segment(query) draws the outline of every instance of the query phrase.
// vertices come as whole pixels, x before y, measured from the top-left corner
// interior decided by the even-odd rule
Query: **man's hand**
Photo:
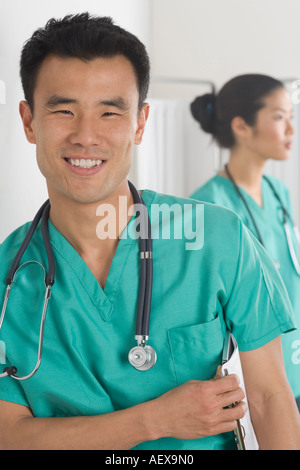
[[[158,431],[161,436],[168,436],[180,439],[192,439],[201,438],[235,430],[237,425],[236,421],[244,417],[247,410],[246,403],[242,402],[245,396],[241,387],[240,389],[238,378],[234,375],[222,378],[219,378],[219,371],[212,381],[190,381],[168,392],[153,402],[157,402],[154,411],[157,415],[160,431]],[[228,408],[231,404],[238,402],[236,406]]]

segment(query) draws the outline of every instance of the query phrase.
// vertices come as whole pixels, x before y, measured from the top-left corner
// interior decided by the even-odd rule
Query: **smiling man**
[[[204,221],[198,229],[205,232],[197,250],[187,251],[185,237],[177,238],[171,230],[168,238],[153,237],[153,285],[150,324],[151,343],[157,352],[157,361],[150,370],[137,370],[128,362],[128,352],[133,348],[142,259],[151,258],[152,251],[139,251],[139,239],[127,236],[135,219],[129,209],[133,203],[132,187],[126,179],[132,162],[133,148],[141,142],[150,107],[145,103],[149,80],[149,60],[144,47],[136,37],[113,24],[109,18],[96,18],[83,14],[49,21],[45,28],[37,30],[25,45],[21,56],[21,75],[26,101],[20,102],[20,112],[27,140],[36,146],[37,162],[47,184],[51,209],[47,225],[55,262],[55,280],[48,306],[41,365],[30,379],[19,381],[18,377],[26,375],[35,363],[39,342],[39,323],[45,285],[43,274],[49,268],[44,242],[45,223],[39,224],[16,272],[0,334],[5,371],[0,374],[0,449],[235,449],[234,429],[238,420],[245,415],[244,393],[236,376],[220,377],[215,373],[221,362],[226,329],[232,331],[239,345],[253,424],[261,448],[300,448],[299,416],[286,378],[281,351],[281,334],[293,330],[295,326],[286,292],[270,258],[232,212],[217,206],[204,205]],[[0,295],[5,294],[7,276],[16,253],[30,227],[26,224],[8,237],[0,248]],[[118,223],[116,238],[103,238],[97,234],[99,206],[112,206]],[[167,196],[144,190],[142,197],[149,214],[153,205],[197,207],[196,201]],[[170,217],[170,211],[151,213],[151,225],[154,233],[171,220],[177,234],[184,210],[179,210]]]
[[[21,102],[20,110],[28,140],[36,145],[39,168],[47,181],[49,195],[57,194],[80,203],[94,203],[107,198],[118,186],[120,193],[128,191],[126,180],[131,164],[133,145],[140,143],[148,111],[148,105],[143,105],[142,110],[138,108],[138,95],[134,69],[128,59],[121,55],[110,58],[96,58],[87,62],[77,58],[64,58],[51,54],[45,59],[37,77],[34,96],[33,114],[27,102]],[[85,185],[81,185],[84,176]],[[59,89],[60,95],[56,94]]]
[[[104,287],[110,264],[97,249],[99,245],[95,229],[95,215],[99,202],[112,204],[118,212],[118,201],[121,196],[127,196],[128,206],[133,202],[126,179],[131,166],[133,146],[140,143],[148,114],[149,107],[146,103],[140,106],[134,67],[125,56],[118,54],[113,57],[97,57],[89,61],[71,57],[61,57],[56,54],[48,54],[37,74],[32,105],[25,101],[20,102],[20,112],[28,141],[36,145],[37,161],[41,172],[46,179],[51,205],[51,220],[55,226],[73,245],[88,264],[100,284]],[[111,240],[106,241],[107,250],[113,253],[117,246],[117,238],[113,244]],[[119,232],[125,228],[119,226]],[[78,225],[79,212],[81,221]],[[75,221],[74,213],[78,214]],[[117,213],[117,220],[121,219]]]

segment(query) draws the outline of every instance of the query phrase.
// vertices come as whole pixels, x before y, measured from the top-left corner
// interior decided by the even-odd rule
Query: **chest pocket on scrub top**
[[[221,324],[219,316],[209,322],[183,327],[175,328],[168,330],[168,338],[177,382],[179,386],[189,380],[208,380],[214,377],[217,368],[221,360],[223,345],[223,337]]]

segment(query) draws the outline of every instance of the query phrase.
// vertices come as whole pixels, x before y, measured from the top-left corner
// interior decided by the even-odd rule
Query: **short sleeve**
[[[271,341],[281,334],[294,330],[296,326],[292,309],[286,289],[273,261],[266,251],[247,228],[240,222],[239,256],[235,278],[227,303],[224,308],[226,325],[235,337],[241,351],[256,349]]]
[[[15,403],[29,407],[29,405],[20,382],[10,377],[4,377],[0,379],[0,399],[6,401]]]

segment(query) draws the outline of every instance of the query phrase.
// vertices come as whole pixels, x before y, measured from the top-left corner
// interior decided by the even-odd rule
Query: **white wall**
[[[148,46],[150,42],[150,0],[52,0],[48,2],[39,0],[0,0],[0,83],[6,82],[6,104],[2,104],[3,100],[0,95],[0,243],[14,229],[25,222],[32,219],[38,208],[47,197],[45,182],[37,167],[35,159],[35,147],[26,142],[18,112],[18,104],[23,98],[19,76],[19,58],[22,45],[38,27],[43,26],[50,17],[62,17],[69,13],[79,13],[85,11],[102,16],[112,16],[116,23],[134,33]]]
[[[211,78],[219,86],[232,77],[241,73],[257,72],[273,75],[280,78],[293,76],[300,77],[300,30],[299,26],[300,12],[300,0],[156,0],[152,0],[153,9],[152,24],[153,38],[152,49],[153,53],[152,57],[153,75],[200,78]]]

